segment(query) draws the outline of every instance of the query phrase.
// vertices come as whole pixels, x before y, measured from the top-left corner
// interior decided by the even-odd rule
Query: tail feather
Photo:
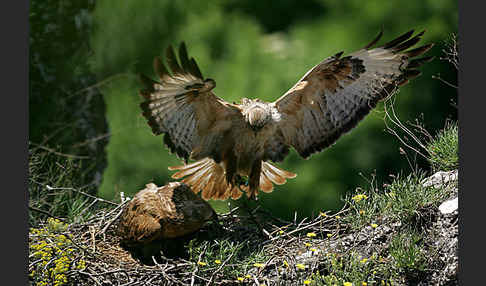
[[[168,170],[178,170],[171,177],[177,179],[183,178],[182,182],[190,186],[195,194],[201,192],[202,199],[207,200],[211,199],[220,200],[225,200],[229,198],[236,199],[240,198],[242,194],[241,190],[248,192],[249,188],[246,186],[235,186],[227,182],[225,172],[223,166],[217,163],[210,158],[206,158],[190,164],[178,166],[171,166]],[[285,184],[287,179],[294,178],[296,174],[281,169],[267,162],[262,162],[262,168],[260,176],[259,188],[264,192],[268,193],[273,191],[273,184],[280,185]]]
[[[281,185],[286,183],[286,179],[295,178],[297,174],[290,172],[286,171],[275,166],[267,162],[262,162],[262,170],[260,178],[260,189],[264,192],[273,192],[273,184]]]

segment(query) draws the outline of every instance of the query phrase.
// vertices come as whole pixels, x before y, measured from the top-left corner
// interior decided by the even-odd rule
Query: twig
[[[76,159],[87,159],[92,158],[89,156],[84,156],[69,154],[62,153],[55,150],[42,145],[36,143],[30,142],[30,143],[38,148],[49,152],[59,156]]]
[[[106,230],[120,217],[124,210],[123,208],[121,209],[120,210],[117,215],[112,218],[106,225],[99,234],[101,234],[105,235]],[[105,237],[102,239],[105,240]]]
[[[91,138],[90,138],[82,142],[72,145],[73,148],[81,147],[85,145],[90,144],[90,143],[105,139],[106,138],[111,136],[113,134],[109,133],[107,133]]]
[[[91,274],[87,272],[79,271],[78,273],[86,275],[94,281],[97,285],[102,286],[102,284]]]
[[[191,280],[191,284],[189,285],[193,286],[195,281],[195,277],[197,272],[199,268],[198,263],[196,263],[196,266],[193,272],[192,273]],[[198,258],[198,262],[200,262],[202,257],[206,251],[207,247],[207,243],[206,243]]]
[[[49,190],[70,190],[84,195],[91,198],[96,199],[103,202],[117,206],[119,206],[119,204],[111,201],[105,200],[101,198],[91,195],[82,191],[78,190],[74,188],[66,187],[52,187],[48,185],[45,185],[45,187]]]
[[[42,213],[48,216],[59,220],[65,222],[65,219],[55,216],[48,212],[37,208],[32,206],[29,206],[29,209],[34,211]]]
[[[433,80],[434,79],[438,79],[439,80],[450,87],[457,89],[459,87],[455,85],[448,82],[440,77],[440,74],[437,76],[432,75]]]
[[[210,285],[211,284],[214,277],[226,264],[230,259],[234,256],[235,252],[232,252],[230,256],[226,259],[223,262],[218,268],[217,270],[213,272],[209,280],[206,285]]]
[[[70,95],[73,96],[74,96],[88,91],[99,87],[119,77],[128,76],[126,77],[135,76],[134,74],[126,73],[119,73],[108,77],[101,81],[95,84],[82,89],[75,92]]]

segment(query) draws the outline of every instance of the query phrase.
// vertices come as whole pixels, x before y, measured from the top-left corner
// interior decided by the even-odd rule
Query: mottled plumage
[[[135,246],[139,245],[142,246],[156,240],[180,237],[196,231],[207,221],[213,218],[216,214],[209,204],[193,193],[190,187],[180,182],[172,182],[164,186],[158,187],[152,183],[147,184],[145,189],[139,191],[127,205],[124,209],[117,227],[118,235],[122,238],[122,242],[126,245]]]
[[[292,146],[304,159],[336,142],[340,136],[354,127],[379,102],[394,92],[397,88],[420,74],[416,68],[433,58],[429,57],[411,59],[431,49],[432,43],[411,50],[407,50],[419,41],[424,31],[412,37],[413,30],[377,48],[371,48],[381,37],[382,33],[362,49],[345,56],[341,52],[324,60],[306,73],[294,86],[275,102],[268,103],[257,99],[242,99],[241,104],[231,104],[216,96],[210,91],[216,86],[213,79],[204,79],[193,58],[189,59],[183,42],[179,48],[180,65],[171,46],[167,49],[166,60],[170,73],[159,58],[154,61],[154,68],[160,80],[155,81],[143,76],[146,87],[141,93],[145,100],[141,106],[155,135],[164,133],[164,141],[170,150],[185,160],[186,165],[168,168],[179,171],[172,176],[181,179],[196,192],[201,191],[203,199],[238,199],[241,195],[240,189],[246,191],[248,196],[255,198],[259,190],[271,193],[274,184],[283,184],[288,179],[297,176],[268,163],[283,161]],[[240,185],[242,176],[248,176],[248,185]],[[197,161],[187,165],[189,159]]]

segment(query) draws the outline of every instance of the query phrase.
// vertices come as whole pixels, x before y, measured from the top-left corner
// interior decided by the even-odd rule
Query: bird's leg
[[[260,184],[261,168],[262,164],[261,160],[255,160],[253,163],[252,168],[250,172],[249,179],[249,199],[257,200],[256,199],[256,195],[257,195]]]
[[[259,187],[261,168],[261,160],[256,160],[253,164],[247,184],[248,188],[248,199],[244,200],[243,205],[244,209],[249,213],[250,218],[255,224],[261,232],[268,236],[268,233],[258,221],[255,215],[256,210],[261,206],[257,205],[253,210],[250,210],[249,204],[248,206],[249,201],[257,201],[256,195],[258,191]]]

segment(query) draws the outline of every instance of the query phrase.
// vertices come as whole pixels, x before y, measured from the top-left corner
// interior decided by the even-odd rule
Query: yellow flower
[[[361,213],[361,215],[365,213],[365,211],[364,210],[360,210],[359,213],[360,215]]]
[[[313,232],[310,232],[305,235],[310,238],[311,238],[316,236],[317,235]]]
[[[250,274],[246,274],[245,277],[246,278],[250,279],[251,277],[251,275]]]
[[[362,282],[362,286],[367,286],[367,282]]]
[[[284,233],[284,232],[285,231],[281,230],[278,232],[280,235]]]
[[[303,284],[304,282],[304,285],[308,285],[313,281],[309,280],[304,280]]]
[[[369,198],[365,195],[363,194],[359,194],[352,197],[352,199],[356,202],[358,202],[364,199],[365,199]]]
[[[337,215],[338,216],[335,216],[336,219],[340,219],[341,217]]]
[[[345,282],[344,281],[343,286],[351,286],[354,285],[350,282]]]
[[[303,264],[296,264],[296,267],[301,270],[303,270],[307,267]]]
[[[367,262],[368,258],[363,258],[364,259],[360,260],[361,264],[362,262],[363,264]]]
[[[289,265],[287,261],[285,259],[283,262],[284,266],[289,267]]]
[[[370,227],[374,228],[378,227],[378,224],[373,223],[369,225],[372,226]]]
[[[323,212],[320,212],[320,216],[325,217],[327,217],[327,214]]]
[[[264,268],[265,266],[265,264],[259,263],[254,263],[253,266],[261,268]]]
[[[203,266],[207,265],[205,262],[199,261],[196,263],[201,266]]]
[[[242,277],[237,277],[237,279],[238,281],[243,282],[244,280],[244,278]]]
[[[310,247],[312,245],[310,243],[306,242],[303,244],[307,247]]]
[[[327,236],[328,237],[330,238],[332,235],[333,234],[328,233]]]
[[[221,264],[221,260],[218,259],[214,261],[216,264]]]

